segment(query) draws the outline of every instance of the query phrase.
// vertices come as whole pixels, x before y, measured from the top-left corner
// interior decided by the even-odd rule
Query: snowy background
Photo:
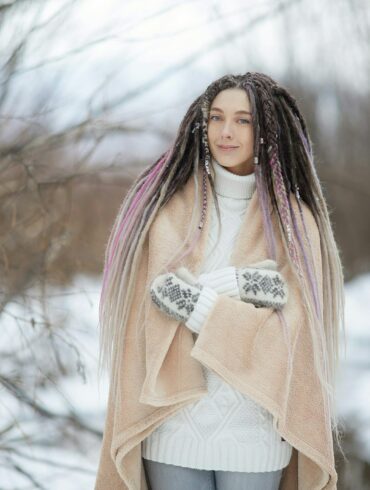
[[[25,409],[14,403],[14,398],[3,389],[1,400],[0,418],[3,426],[10,426],[15,419],[16,423],[3,437],[3,445],[12,447],[16,438],[25,437],[30,443],[11,455],[11,464],[20,466],[31,474],[36,473],[39,481],[54,483],[50,486],[44,482],[45,488],[56,490],[88,490],[93,488],[101,443],[100,436],[104,422],[108,386],[107,379],[98,384],[97,373],[98,331],[98,305],[101,280],[76,276],[73,286],[67,289],[52,288],[48,293],[47,314],[63,333],[58,350],[60,356],[68,356],[70,369],[58,382],[58,391],[54,385],[44,389],[38,389],[35,398],[28,389],[27,393],[37,405],[48,407],[50,418],[38,417],[32,407]],[[338,412],[346,426],[354,432],[355,446],[363,458],[370,462],[370,419],[369,415],[370,397],[370,327],[369,322],[370,274],[357,278],[346,285],[346,305],[347,356],[342,362],[338,391]],[[0,350],[3,356],[10,344],[15,348],[14,335],[23,320],[29,323],[31,314],[35,325],[26,338],[22,335],[18,340],[27,357],[33,351],[32,371],[25,374],[34,380],[38,372],[44,372],[46,367],[55,363],[53,351],[43,348],[44,339],[39,337],[37,324],[44,319],[44,314],[38,318],[35,312],[44,311],[39,301],[39,291],[33,290],[28,293],[34,299],[26,308],[15,301],[8,311],[15,316],[3,320]],[[24,488],[24,477],[6,468],[0,468],[1,489]],[[9,374],[6,366],[2,366],[2,376]],[[10,359],[9,370],[13,366]],[[79,349],[77,353],[72,345]]]
[[[111,224],[129,184],[141,168],[152,163],[168,147],[188,106],[214,79],[228,72],[263,71],[291,89],[303,111],[312,135],[318,170],[331,211],[334,229],[343,258],[346,278],[346,314],[347,352],[342,346],[337,405],[346,430],[345,448],[350,467],[339,464],[339,490],[363,490],[370,489],[370,229],[366,210],[370,208],[369,171],[370,6],[367,0],[232,0],[225,2],[218,0],[132,0],[0,0],[0,334],[0,490],[89,490],[94,484],[104,424],[108,385],[108,378],[97,379],[98,336],[98,311],[103,255]]]

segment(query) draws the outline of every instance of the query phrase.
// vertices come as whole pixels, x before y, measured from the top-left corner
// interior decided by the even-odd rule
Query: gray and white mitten
[[[252,265],[245,268],[237,268],[236,273],[240,296],[242,301],[251,303],[258,307],[268,307],[279,310],[286,304],[288,297],[288,289],[285,281],[281,274],[276,270],[277,266],[275,261],[269,259]]]
[[[277,264],[275,260],[268,259],[252,264],[245,268],[237,268],[234,266],[229,266],[206,273],[199,274],[198,279],[193,275],[183,266],[175,272],[192,284],[196,284],[210,287],[219,294],[223,294],[233,298],[254,304],[257,307],[271,307],[275,309],[281,309],[286,302],[288,297],[288,288],[282,276],[277,271]]]
[[[151,284],[150,292],[152,300],[159,309],[167,315],[179,321],[184,322],[186,326],[198,334],[199,332],[197,317],[202,314],[203,310],[208,313],[217,299],[218,295],[212,288],[198,284],[190,284],[178,276],[174,273],[168,273],[157,276]]]

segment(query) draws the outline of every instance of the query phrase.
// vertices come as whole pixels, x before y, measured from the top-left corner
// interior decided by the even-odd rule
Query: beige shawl
[[[293,447],[292,459],[284,470],[279,490],[307,490],[336,489],[337,475],[334,464],[333,443],[329,420],[325,420],[322,394],[317,378],[313,372],[313,351],[297,279],[287,262],[285,248],[278,242],[277,259],[279,269],[288,283],[289,297],[283,312],[291,332],[291,343],[293,359],[293,375],[287,376],[287,348],[277,313],[269,308],[259,308],[221,294],[202,327],[199,336],[194,336],[184,324],[166,316],[151,302],[148,285],[172,254],[184,243],[195,197],[195,185],[193,175],[181,190],[177,192],[158,214],[149,231],[149,239],[145,243],[134,295],[139,303],[144,294],[150,303],[143,336],[137,340],[137,321],[141,321],[139,308],[132,308],[126,330],[123,361],[116,393],[110,387],[104,434],[95,490],[148,490],[141,455],[141,442],[168,417],[185,406],[198,400],[207,393],[201,364],[212,370],[239,391],[252,398],[272,414],[278,431]],[[267,245],[263,230],[262,214],[256,189],[247,208],[229,265],[240,267],[268,258]],[[206,244],[213,198],[209,184],[207,214],[200,240],[192,253],[181,263],[198,276]],[[304,215],[310,238],[319,284],[322,290],[320,239],[315,221],[308,207],[304,205]],[[202,177],[200,169],[197,175],[200,194]],[[272,216],[275,230],[278,229],[277,219]],[[292,193],[292,206],[297,210],[295,198]]]

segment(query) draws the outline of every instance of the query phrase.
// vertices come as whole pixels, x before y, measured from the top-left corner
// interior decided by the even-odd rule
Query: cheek
[[[215,127],[211,125],[208,128],[207,134],[208,138],[209,145],[212,145],[213,147],[214,141],[217,137],[217,131]]]
[[[213,145],[214,134],[213,134],[212,130],[208,129],[207,133],[208,143],[208,144],[211,148]]]
[[[238,136],[240,141],[244,141],[245,145],[249,146],[253,144],[254,139],[254,135],[253,128],[247,127],[249,128],[242,128],[244,129]]]

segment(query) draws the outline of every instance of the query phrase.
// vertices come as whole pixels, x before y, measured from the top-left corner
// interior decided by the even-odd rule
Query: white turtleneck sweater
[[[275,428],[272,415],[249,397],[239,392],[208,368],[202,366],[207,385],[208,393],[198,401],[188,405],[173,416],[167,419],[142,442],[142,457],[154,461],[199,469],[250,472],[264,472],[278,470],[288,465],[292,451],[292,446],[281,438]],[[240,299],[239,292],[233,267],[228,264],[243,217],[255,189],[255,173],[244,176],[235,175],[213,159],[212,164],[215,174],[215,188],[219,202],[221,217],[221,232],[219,245],[210,253],[217,239],[218,225],[216,211],[214,205],[211,214],[211,223],[204,260],[200,271],[205,282],[208,274],[212,272],[214,280],[220,280],[225,286],[225,294]],[[217,297],[217,293],[208,287],[203,289],[196,306],[186,325],[194,332],[199,332]],[[233,327],[225,325],[225,329]]]

